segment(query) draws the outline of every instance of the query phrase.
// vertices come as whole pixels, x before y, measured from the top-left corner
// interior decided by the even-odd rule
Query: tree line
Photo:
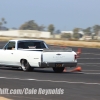
[[[21,30],[34,30],[43,31],[47,31],[51,32],[51,36],[52,35],[55,33],[61,33],[61,31],[59,29],[55,31],[55,26],[52,24],[48,25],[47,27],[43,25],[38,25],[34,20],[30,20],[26,22],[21,25],[18,29]],[[86,29],[80,28],[75,28],[71,31],[73,31],[73,36],[74,38],[78,39],[78,38],[82,37],[82,34],[79,34],[81,30],[83,32],[85,36],[98,36],[100,33],[100,25],[93,25],[95,26],[84,28]],[[1,18],[0,23],[0,31],[2,26],[3,27],[6,23],[7,25],[7,20],[6,22],[5,18]],[[73,37],[71,35],[72,34],[63,34],[62,37],[69,38]]]
[[[69,34],[71,33],[66,34],[62,34],[62,37],[70,38],[75,37],[73,38],[78,39],[82,37],[84,35],[85,36],[91,36],[93,40],[94,38],[94,36],[99,36],[100,34],[100,25],[93,25],[95,26],[84,28],[86,29],[80,28],[74,28],[73,31],[73,35]],[[81,32],[83,32],[83,35],[80,33]]]
[[[46,30],[46,26],[42,25],[38,25],[34,20],[29,20],[31,21],[28,21],[23,24],[18,28],[21,30],[32,30],[45,31]],[[47,31],[51,32],[52,35],[55,29],[54,25],[52,24],[50,24],[49,26],[48,24]]]
[[[48,25],[47,27],[43,25],[39,25],[33,20],[29,20],[31,21],[26,22],[19,27],[20,30],[35,30],[44,31],[46,30],[52,33],[51,34],[52,36],[55,30],[55,26],[52,24]],[[71,31],[73,31],[73,37],[77,39],[83,36],[82,35],[81,33],[80,35],[80,31],[82,31],[83,32],[85,36],[93,36],[91,37],[96,36],[99,34],[100,30],[100,25],[95,25],[92,27],[88,27],[84,29],[80,28],[75,28]],[[63,37],[71,38],[72,37],[71,34],[63,34],[62,38]],[[58,29],[58,31],[57,29],[55,33],[60,33],[62,32]]]
[[[3,28],[6,23],[7,25],[7,20],[6,22],[5,18],[1,18],[0,23],[0,30],[2,30],[2,26]]]

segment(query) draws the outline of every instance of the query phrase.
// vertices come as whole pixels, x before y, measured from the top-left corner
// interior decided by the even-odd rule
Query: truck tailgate
[[[43,62],[75,62],[75,53],[73,52],[43,52]]]

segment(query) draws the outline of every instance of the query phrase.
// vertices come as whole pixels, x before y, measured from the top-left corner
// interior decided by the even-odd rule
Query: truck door
[[[0,60],[3,65],[15,65],[15,61],[16,57],[14,57],[14,52],[15,52],[14,48],[15,50],[15,45],[16,45],[15,41],[10,41],[4,48],[2,52]]]

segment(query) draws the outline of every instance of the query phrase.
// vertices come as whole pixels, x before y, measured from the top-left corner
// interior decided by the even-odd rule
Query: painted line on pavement
[[[95,71],[100,72],[100,70],[83,70],[83,72],[86,71]]]
[[[86,74],[92,74],[92,75],[94,74],[97,75],[95,74],[100,75],[100,73],[83,73]]]
[[[100,58],[77,58],[80,59],[100,59]]]
[[[28,79],[16,78],[3,77],[0,77],[0,79],[3,79],[14,80],[27,81],[34,81],[45,82],[49,82],[58,83],[62,83],[73,84],[77,84],[90,85],[100,85],[100,83],[95,83],[83,82],[77,82],[65,81],[59,81],[49,80],[45,80],[33,79]]]
[[[85,54],[88,55],[86,54],[96,55],[100,56],[100,54],[94,53],[82,53],[80,54]]]
[[[100,65],[100,63],[77,63],[79,64],[88,65],[86,64],[93,65]]]

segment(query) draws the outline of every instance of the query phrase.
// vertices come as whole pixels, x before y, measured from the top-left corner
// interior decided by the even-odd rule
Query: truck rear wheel
[[[64,67],[53,67],[54,72],[57,73],[62,73],[64,69]]]
[[[21,67],[23,71],[32,71],[33,69],[30,65],[27,60],[22,60],[21,63]]]

